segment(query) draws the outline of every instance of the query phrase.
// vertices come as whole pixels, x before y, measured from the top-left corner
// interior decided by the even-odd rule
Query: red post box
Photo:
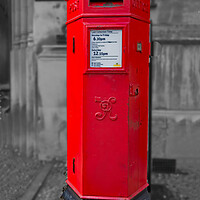
[[[149,48],[149,36],[150,0],[67,0],[67,121],[67,158],[68,178],[66,182],[72,190],[82,199],[132,199],[143,191],[148,186],[147,179],[148,120]]]

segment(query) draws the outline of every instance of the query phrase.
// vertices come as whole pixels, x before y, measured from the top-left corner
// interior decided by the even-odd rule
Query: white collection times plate
[[[91,30],[90,33],[90,67],[93,68],[121,68],[122,66],[122,30]]]

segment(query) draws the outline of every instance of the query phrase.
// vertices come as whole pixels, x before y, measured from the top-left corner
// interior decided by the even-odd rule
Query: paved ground
[[[50,172],[48,177],[43,186],[41,190],[38,194],[35,200],[59,200],[60,195],[61,197],[62,188],[64,187],[65,183],[65,175],[63,174],[65,171],[66,170],[65,163],[61,162],[56,162],[58,163],[55,163],[51,171]]]
[[[15,152],[8,149],[2,149],[4,150],[0,150],[0,200],[15,200],[20,198],[24,193],[27,189],[34,178],[35,177],[42,166],[42,165],[39,161],[31,159],[26,159],[21,156],[20,156]]]
[[[31,159],[26,159],[12,151],[7,149],[5,149],[0,151],[0,200],[20,200],[20,198],[27,190],[31,183],[39,173],[44,166],[41,162]],[[199,166],[195,166],[195,168],[190,167],[190,169],[180,170],[175,174],[152,174],[152,200],[200,200],[200,192],[199,188],[200,182],[200,171]],[[62,175],[66,169],[64,162],[57,162],[53,166],[50,172],[41,189],[34,200],[59,200],[63,186],[65,185],[65,175]]]
[[[200,198],[200,192],[199,188],[200,182],[200,169],[199,171],[195,169],[190,169],[186,170],[179,170],[178,173],[174,174],[152,174],[152,200],[199,200]],[[65,168],[64,162],[59,164],[54,165],[54,167],[47,180],[44,187],[40,193],[39,194],[36,200],[58,200],[56,199],[60,196],[61,190],[61,189],[65,183],[64,184],[65,177],[63,176],[63,172]]]
[[[154,200],[179,200],[175,197],[174,197],[173,193],[164,186],[166,185],[154,184],[152,186],[151,199]]]
[[[200,183],[200,169],[198,169],[200,166],[196,166],[193,168],[182,170],[178,170],[178,173],[174,174],[153,174],[152,179],[152,183],[157,185],[161,185],[165,187],[172,195],[173,193],[173,199],[176,200],[199,200],[200,198],[200,191],[199,187]],[[173,200],[170,198],[164,198],[166,199]],[[158,200],[160,199],[156,199],[154,200]],[[166,194],[163,195],[166,196]]]
[[[18,153],[8,149],[1,149],[0,152],[0,200],[20,200],[37,176],[41,171],[44,168],[45,164],[37,160],[24,158],[24,157],[19,155]],[[63,186],[65,185],[65,175],[63,175],[64,171],[66,170],[65,163],[61,162],[55,161],[55,163],[47,178],[42,186],[42,187],[35,199],[38,200],[59,200]]]

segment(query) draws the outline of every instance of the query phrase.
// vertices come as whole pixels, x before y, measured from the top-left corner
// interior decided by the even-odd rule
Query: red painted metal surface
[[[147,181],[147,152],[148,130],[148,78],[149,68],[148,64],[149,60],[149,20],[150,4],[149,0],[129,0],[110,2],[90,2],[82,0],[69,0],[67,7],[68,16],[67,27],[67,118],[68,122],[67,129],[67,157],[68,177],[67,182],[72,188],[81,198],[90,199],[131,199],[148,186]],[[108,68],[104,67],[98,68],[90,68],[90,30],[122,30],[122,67],[116,67]]]

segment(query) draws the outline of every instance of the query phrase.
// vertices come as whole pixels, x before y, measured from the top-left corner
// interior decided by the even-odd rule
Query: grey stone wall
[[[174,158],[178,160],[196,159],[200,159],[200,149],[199,145],[200,139],[200,83],[200,37],[199,33],[200,27],[200,4],[198,0],[193,0],[189,1],[185,0],[171,0],[167,1],[161,0],[156,0],[157,7],[151,9],[151,16],[153,23],[153,40],[159,42],[161,46],[159,49],[155,49],[155,52],[159,52],[159,56],[154,57],[153,64],[153,157],[163,158]]]

